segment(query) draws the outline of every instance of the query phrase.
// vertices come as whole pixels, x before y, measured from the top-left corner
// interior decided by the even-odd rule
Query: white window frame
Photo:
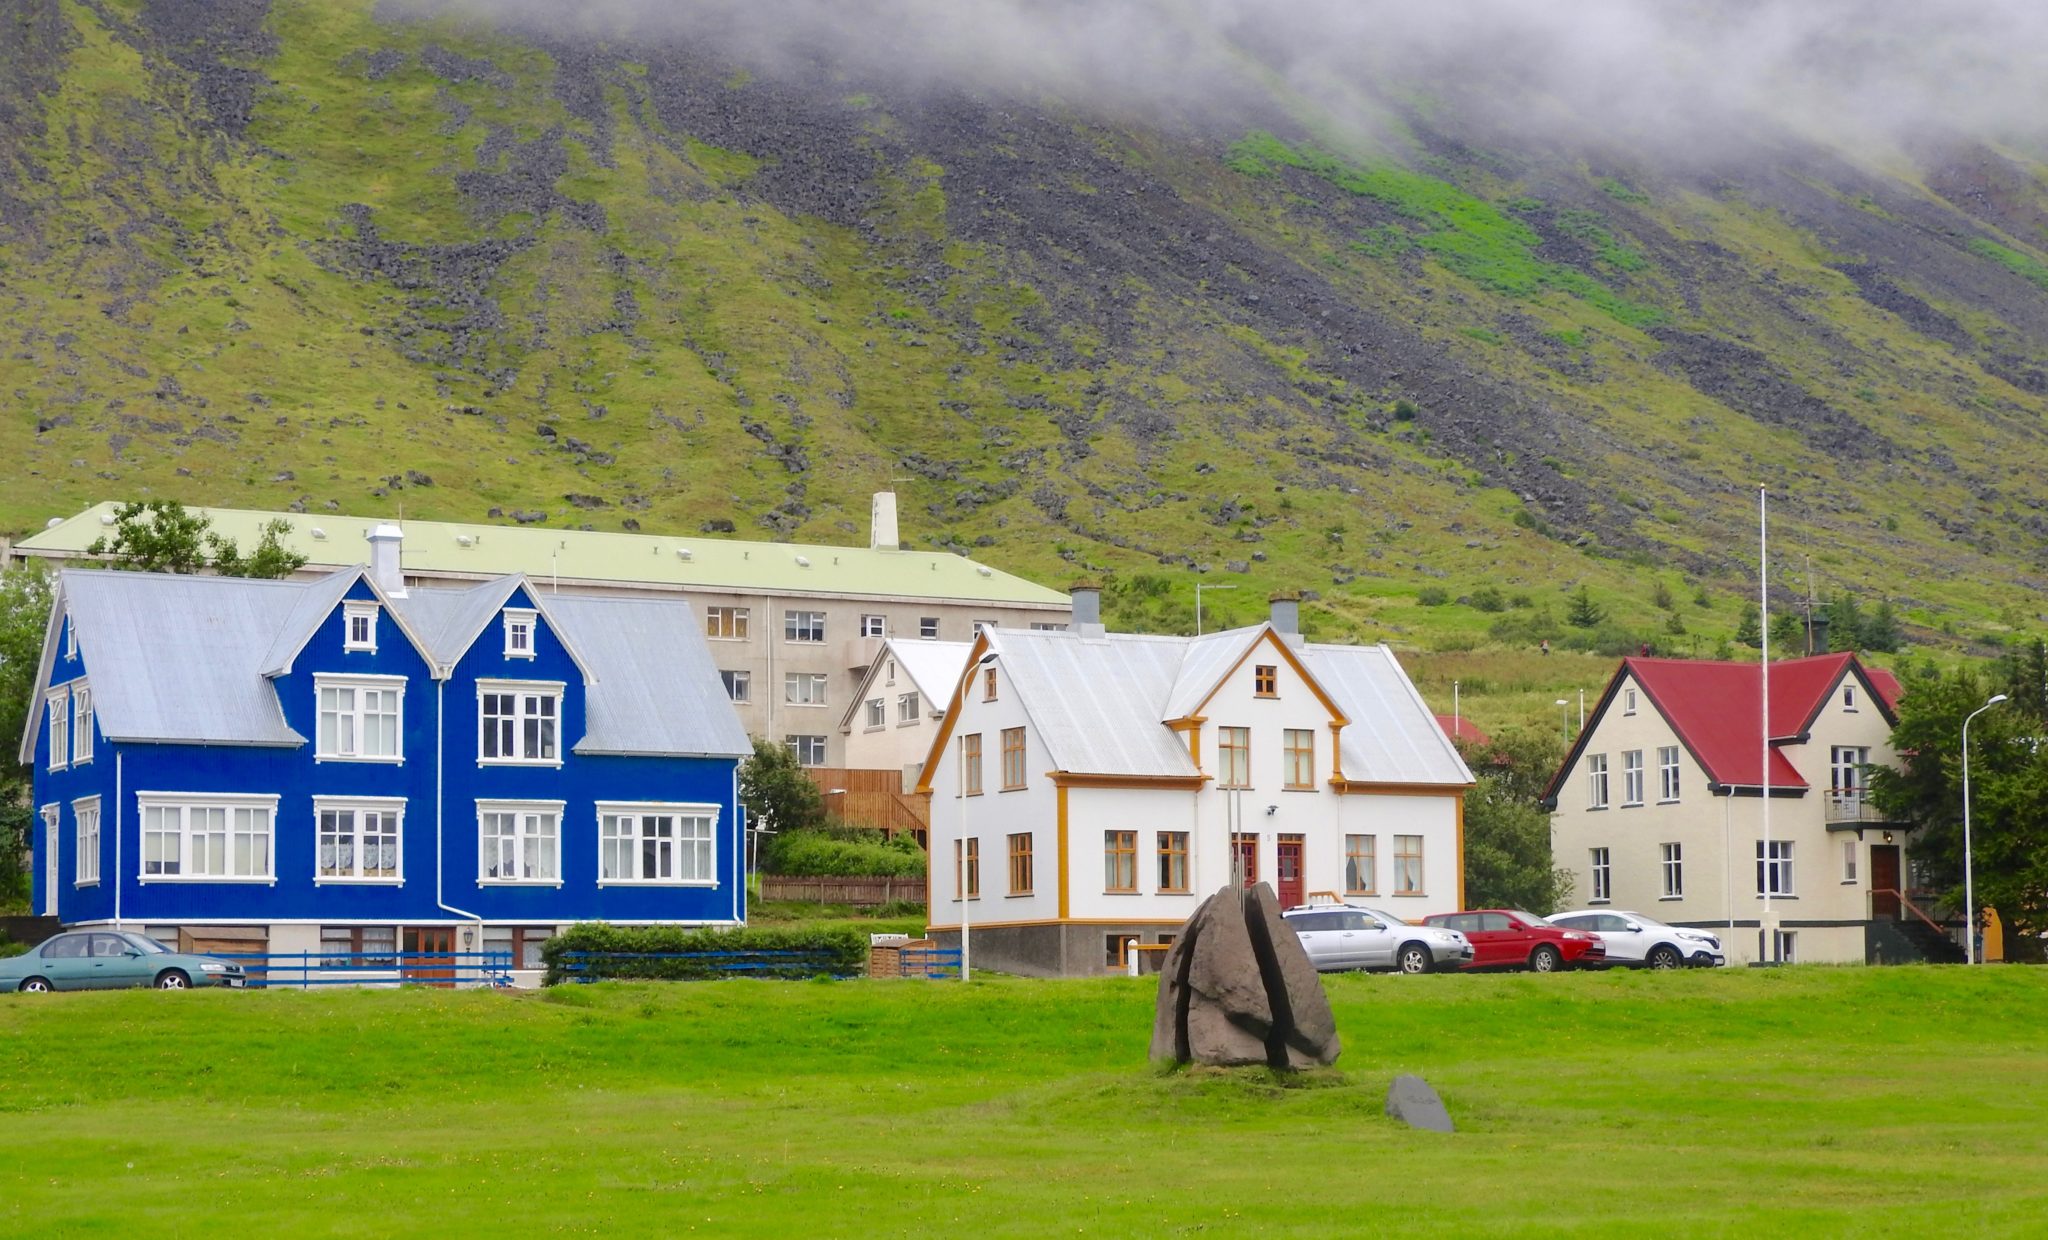
[[[315,839],[313,880],[316,885],[379,885],[402,886],[404,881],[404,830],[407,799],[402,797],[337,797],[315,796],[313,800],[313,823]],[[392,814],[397,819],[393,830],[396,859],[392,874],[365,874],[363,862],[365,851],[362,818],[363,813]],[[321,860],[325,843],[324,816],[329,813],[348,813],[352,815],[349,833],[354,853],[353,873],[324,874]]]
[[[1789,964],[1796,963],[1796,951],[1797,931],[1778,929],[1773,932],[1774,936],[1774,948],[1773,959],[1780,964]]]
[[[315,762],[353,762],[404,765],[404,702],[407,677],[392,675],[329,675],[316,673],[314,677],[315,697]],[[340,733],[339,720],[345,716],[349,720],[353,746],[360,751],[365,714],[363,692],[394,692],[397,698],[393,719],[395,753],[389,754],[368,754],[330,749],[324,723],[329,714],[324,698],[328,689],[352,691],[351,706],[346,712],[336,712],[336,740]]]
[[[78,656],[78,649],[75,622],[67,613],[64,620],[65,640],[65,656],[67,660],[76,660]]]
[[[558,681],[531,681],[480,679],[476,682],[477,696],[477,762],[479,766],[523,766],[559,768],[562,764],[564,721],[565,683]],[[549,719],[546,715],[531,711],[530,699],[551,698],[554,703],[552,719],[554,726],[553,757],[486,755],[485,737],[490,723],[509,716],[487,716],[485,712],[486,698],[492,696],[513,696],[517,706],[511,717],[515,747],[523,751],[528,722]]]
[[[511,886],[562,887],[562,820],[565,801],[484,800],[479,798],[476,803],[478,854],[477,883],[479,887]],[[530,876],[524,873],[527,839],[552,839],[551,876]],[[498,854],[498,842],[506,837],[514,841],[513,855],[522,872],[514,877],[492,876],[488,865]],[[486,833],[486,817],[501,814],[515,815],[515,832],[509,837]],[[541,818],[552,819],[552,831],[547,834],[533,828]]]
[[[1680,746],[1659,746],[1660,793],[1659,804],[1677,803],[1682,795]]]
[[[377,646],[377,636],[379,605],[373,601],[345,601],[343,605],[344,634],[343,648],[345,652],[375,653]],[[366,636],[358,639],[356,631],[358,619],[366,621]]]
[[[1637,691],[1633,686],[1624,690],[1624,708],[1623,715],[1632,716],[1637,713],[1638,701]]]
[[[921,640],[938,640],[940,636],[940,617],[930,616],[920,617],[919,624],[919,636]]]
[[[72,801],[75,829],[75,887],[97,886],[100,880],[101,840],[101,798],[96,795]],[[53,837],[49,842],[53,848],[56,842]]]
[[[785,613],[785,642],[801,644],[822,644],[826,639],[826,613],[822,611],[787,609]]]
[[[897,706],[897,726],[912,726],[921,722],[921,696],[915,690],[898,695]]]
[[[819,707],[826,706],[829,683],[828,673],[804,672],[785,672],[785,704],[793,706]]]
[[[1683,863],[1682,842],[1669,842],[1660,845],[1661,856],[1660,865],[1662,892],[1660,898],[1674,900],[1683,898]]]
[[[48,770],[53,772],[67,769],[70,763],[70,687],[68,684],[50,691],[46,696],[49,739]]]
[[[1856,688],[1854,684],[1845,683],[1843,686],[1842,709],[1845,713],[1857,713],[1859,709],[1856,698]]]
[[[1607,754],[1587,754],[1588,809],[1607,809],[1610,802],[1610,793]]]
[[[716,888],[719,884],[718,830],[721,806],[703,803],[605,802],[597,802],[599,886],[639,886]],[[649,820],[663,817],[674,818],[675,833],[669,837],[672,877],[644,877],[639,872],[647,856],[644,846],[650,838],[646,830]],[[614,852],[630,861],[633,875],[607,876],[608,852]],[[687,847],[701,845],[688,851],[704,860],[700,877],[680,877]],[[685,823],[701,823],[702,836],[685,835]],[[631,832],[620,830],[630,822]]]
[[[83,678],[71,684],[71,763],[74,767],[92,763],[94,755],[94,740],[92,694],[89,683]]]
[[[785,745],[796,758],[800,766],[811,767],[822,767],[826,764],[827,748],[827,737],[816,734],[786,734]],[[806,761],[804,747],[799,747],[799,742],[812,742],[816,742],[817,762]]]
[[[1426,894],[1426,873],[1425,869],[1426,841],[1421,834],[1397,834],[1393,837],[1394,889],[1391,894],[1397,896],[1418,896]],[[1404,843],[1413,841],[1413,852],[1404,852]],[[1411,862],[1413,873],[1409,872]]]
[[[1767,857],[1764,840],[1758,840],[1756,845],[1758,874],[1757,898],[1763,898],[1768,883],[1768,895],[1779,898],[1796,898],[1794,861],[1795,857],[1794,841],[1773,838],[1769,843],[1769,854]]]
[[[1589,848],[1591,881],[1589,904],[1608,905],[1612,900],[1612,869],[1610,848],[1602,846]]]
[[[1859,853],[1859,843],[1853,838],[1844,838],[1843,843],[1843,874],[1841,882],[1845,885],[1856,885],[1860,882]]]
[[[1644,802],[1645,785],[1644,752],[1640,749],[1623,751],[1623,807],[1640,807]]]
[[[888,722],[887,701],[881,697],[865,701],[865,730],[870,731],[880,730],[886,727]]]
[[[864,638],[882,638],[886,636],[886,618],[882,614],[863,614],[860,618],[860,635]]]
[[[503,610],[504,657],[508,659],[524,659],[531,660],[537,657],[538,610],[508,608]],[[524,645],[516,644],[523,633]]]
[[[138,883],[275,883],[278,795],[150,791],[136,792],[139,820]],[[264,817],[261,835],[265,842],[266,868],[263,874],[194,873],[192,816],[194,810],[218,810],[224,813],[222,848],[230,869],[238,837],[259,833],[239,830],[238,811],[260,811]],[[151,835],[173,834],[177,841],[177,872],[149,873]],[[176,822],[167,830],[150,830],[149,819],[151,810],[176,815]]]
[[[734,669],[730,670],[721,669],[720,675],[730,700],[736,704],[746,704],[751,702],[751,670]]]
[[[732,641],[749,641],[750,625],[750,608],[732,605],[706,606],[706,635],[709,640]]]

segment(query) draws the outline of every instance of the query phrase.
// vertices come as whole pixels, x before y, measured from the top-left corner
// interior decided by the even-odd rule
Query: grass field
[[[611,985],[538,994],[451,992],[96,994],[0,1000],[0,1235],[265,1235],[648,1234],[929,1236],[1364,1234],[1534,1235],[2042,1234],[2048,1190],[2048,969],[1808,969],[1711,973],[1334,979],[1329,983],[1347,1048],[1336,1073],[1283,1087],[1262,1073],[1158,1073],[1145,1062],[1152,988],[1142,981]],[[1449,1136],[1408,1131],[1380,1114],[1387,1079],[1418,1070],[1439,1087],[1462,1131]]]

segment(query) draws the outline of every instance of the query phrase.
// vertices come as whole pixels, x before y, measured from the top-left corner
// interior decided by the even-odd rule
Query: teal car
[[[204,955],[175,952],[155,940],[139,934],[96,929],[67,932],[54,936],[23,955],[0,961],[0,991],[37,992],[106,989],[141,986],[175,991],[200,986],[242,987],[246,979],[241,965]]]

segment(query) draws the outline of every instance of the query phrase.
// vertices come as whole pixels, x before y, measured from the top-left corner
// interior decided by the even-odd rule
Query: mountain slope
[[[1179,574],[1246,585],[1208,600],[1224,618],[1255,615],[1267,587],[1313,588],[1327,634],[1426,631],[1449,645],[1484,633],[1494,615],[1421,597],[1497,586],[1525,619],[1584,582],[1633,632],[1725,636],[1751,575],[1756,483],[1770,484],[1783,581],[1892,597],[1915,623],[1981,637],[2032,620],[2048,565],[2048,178],[2038,159],[1967,141],[1879,162],[1778,135],[1734,155],[1685,158],[1499,140],[1424,94],[1387,90],[1396,139],[1344,131],[1270,78],[1251,50],[1231,97],[1144,117],[1038,97],[899,85],[872,70],[721,55],[692,39],[575,37],[356,5],[13,2],[0,46],[0,441],[8,465],[0,522],[19,531],[95,499],[149,493],[217,503],[671,529],[730,520],[741,533],[838,540],[861,528],[868,492],[890,484],[905,495],[907,533],[1052,580],[1113,571],[1128,619],[1186,624]],[[1678,623],[1651,604],[1663,581]]]

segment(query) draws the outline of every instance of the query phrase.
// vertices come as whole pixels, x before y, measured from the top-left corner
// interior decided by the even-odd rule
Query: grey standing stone
[[[1439,1096],[1422,1078],[1411,1074],[1403,1074],[1396,1077],[1390,1085],[1385,1106],[1385,1113],[1415,1128],[1443,1132],[1455,1132],[1454,1126]]]
[[[1263,924],[1263,938],[1271,947],[1272,961],[1265,982],[1276,1006],[1285,1006],[1285,1021],[1281,1022],[1280,1041],[1290,1068],[1301,1069],[1333,1063],[1341,1050],[1333,1015],[1321,979],[1294,932],[1282,918],[1276,896],[1269,886],[1261,882],[1245,895],[1247,921],[1255,918]]]
[[[1282,920],[1271,887],[1261,883],[1250,891],[1228,886],[1208,898],[1186,922],[1162,966],[1151,1049],[1155,1059],[1223,1066],[1267,1065],[1281,1069],[1299,1069],[1333,1062],[1340,1050],[1333,1017],[1319,979],[1294,934]]]

